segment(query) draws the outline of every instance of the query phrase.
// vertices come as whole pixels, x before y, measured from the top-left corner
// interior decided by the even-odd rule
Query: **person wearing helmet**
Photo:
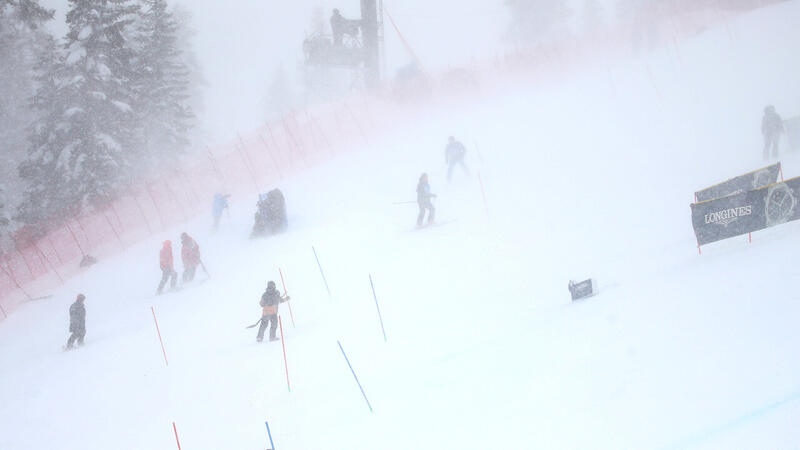
[[[73,344],[77,341],[78,345],[82,347],[86,331],[85,322],[86,312],[84,304],[85,296],[79,293],[75,301],[69,308],[70,321],[69,330],[71,334],[64,349],[68,350],[73,348]]]
[[[192,281],[195,275],[196,269],[201,261],[199,249],[199,246],[194,239],[190,237],[187,233],[183,232],[181,235],[181,242],[182,246],[181,250],[181,254],[184,267],[184,271],[182,276],[182,280],[184,283]]]
[[[779,148],[780,136],[784,129],[782,120],[775,110],[774,106],[770,105],[764,108],[764,115],[762,119],[762,133],[764,137],[764,144],[763,155],[764,159],[768,159],[770,155],[770,149],[771,149],[773,157],[777,157]]]
[[[162,277],[157,290],[157,295],[160,295],[167,281],[171,278],[171,289],[175,289],[177,278],[177,274],[174,269],[173,258],[173,254],[171,245],[171,241],[167,240],[163,242],[163,245],[160,254],[160,267],[162,271]]]
[[[448,137],[448,143],[445,150],[445,160],[448,167],[448,173],[447,178],[449,183],[451,180],[453,171],[457,164],[460,166],[466,174],[470,174],[464,162],[464,157],[466,153],[466,147],[452,136]]]
[[[281,295],[277,290],[274,281],[269,281],[266,291],[263,294],[259,303],[262,308],[262,316],[257,336],[257,342],[262,342],[265,331],[269,323],[270,329],[270,335],[269,340],[273,341],[277,340],[276,333],[278,322],[278,308],[279,304],[288,301],[291,297]]]
[[[423,173],[419,179],[417,187],[417,200],[419,207],[419,212],[417,220],[417,228],[421,228],[426,211],[428,212],[428,226],[434,222],[435,214],[435,209],[432,204],[431,199],[436,197],[436,195],[431,193],[427,174]]]

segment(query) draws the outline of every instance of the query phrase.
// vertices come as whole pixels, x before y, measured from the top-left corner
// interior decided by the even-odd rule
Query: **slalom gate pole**
[[[314,253],[315,258],[321,273],[325,286],[329,296],[329,298],[332,298],[331,292],[328,285],[324,272],[322,268],[316,252],[314,247],[312,245],[312,250]]]
[[[478,177],[480,186],[486,215],[487,215],[487,219],[489,218],[489,214],[488,205],[487,201],[484,187],[480,173],[479,171],[478,173]]]
[[[284,335],[282,327],[282,321],[280,316],[278,316],[279,325],[281,334],[281,341],[283,350],[284,360],[287,382],[288,391],[291,392],[290,380],[289,379],[288,364],[286,356]]]
[[[173,427],[176,439],[178,450],[181,450],[181,448],[179,440],[176,425],[174,421],[173,423]]]
[[[373,412],[373,409],[362,387],[352,366],[349,361],[343,348],[340,342],[337,339],[337,344],[338,344],[343,355],[349,367],[366,402],[369,408],[370,412]]]
[[[370,273],[369,277],[370,283],[375,301],[378,314],[382,331],[385,343],[386,341],[387,343],[387,338],[379,306],[374,285],[372,278]]]
[[[162,338],[158,324],[155,312],[153,306],[151,306],[151,310],[154,318],[155,325],[157,329],[157,332],[162,349],[162,351],[165,361],[165,363],[168,367],[168,362],[166,353]],[[176,432],[176,436],[177,438],[177,434]]]
[[[270,443],[270,449],[268,450],[275,450],[275,448],[271,434],[269,426],[268,421],[265,421],[265,423],[267,430]]]
[[[279,272],[284,290],[284,296],[288,296],[288,293],[284,279],[284,277],[281,269],[279,267]],[[290,317],[292,321],[293,327],[294,328],[296,328],[295,321],[294,319],[290,301],[287,304],[290,314]]]

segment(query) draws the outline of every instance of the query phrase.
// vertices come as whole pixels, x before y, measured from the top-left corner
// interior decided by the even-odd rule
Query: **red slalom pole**
[[[288,294],[285,283],[283,273],[282,275],[282,271],[279,267],[279,271],[282,283],[284,290],[284,297]],[[286,303],[289,309],[290,315],[291,321],[292,319],[293,328],[296,328],[295,322],[293,316],[293,314],[290,301]]]
[[[176,425],[174,421],[173,423],[173,427],[175,435],[178,448],[178,450],[181,450],[181,448],[179,440]]]
[[[153,306],[151,306],[151,310],[154,318],[155,326],[156,326],[159,339],[162,349],[163,354],[165,361],[165,363],[168,367],[168,362],[166,353],[159,327],[157,321],[156,315]],[[177,437],[177,431],[176,433],[176,439]]]
[[[279,324],[281,335],[281,339],[283,351],[285,367],[286,374],[287,380],[287,385],[289,392],[291,392],[291,388],[289,378],[288,365],[286,356],[285,345],[285,341],[282,326],[282,322],[280,316],[278,316]]]

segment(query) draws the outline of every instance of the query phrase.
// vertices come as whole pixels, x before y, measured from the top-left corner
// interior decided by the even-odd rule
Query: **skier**
[[[68,340],[66,345],[63,349],[67,350],[72,349],[76,339],[79,346],[83,345],[84,337],[86,333],[85,323],[86,311],[84,305],[85,296],[82,294],[78,294],[75,302],[71,305],[69,310],[70,318],[70,322],[69,331],[72,333]]]
[[[195,275],[196,268],[201,262],[199,248],[199,246],[194,239],[190,237],[187,233],[183,232],[181,235],[181,240],[182,246],[181,253],[184,269],[182,279],[184,283],[192,281]]]
[[[228,200],[227,200],[230,196],[230,194],[224,194],[216,193],[214,197],[212,208],[212,215],[214,219],[214,231],[218,230],[220,219],[224,211],[228,209]]]
[[[452,136],[448,137],[448,143],[445,150],[445,156],[446,164],[448,164],[448,182],[450,182],[454,168],[458,165],[463,169],[466,174],[470,174],[463,160],[466,153],[466,147]]]
[[[266,291],[264,292],[259,303],[262,308],[262,316],[259,329],[257,336],[257,342],[262,342],[266,328],[270,323],[270,335],[269,340],[273,341],[277,340],[276,331],[278,324],[278,320],[277,316],[279,304],[290,300],[289,296],[284,297],[278,292],[274,281],[269,281]]]
[[[772,156],[777,158],[781,132],[782,134],[784,130],[782,118],[776,113],[774,106],[770,105],[764,108],[764,115],[762,119],[762,133],[764,137],[764,144],[763,155],[764,159],[769,159],[770,148],[772,148]]]
[[[420,177],[417,187],[417,202],[419,206],[419,213],[417,221],[417,228],[421,228],[426,210],[428,211],[428,226],[434,222],[435,214],[435,209],[431,202],[431,198],[435,198],[437,196],[431,193],[427,174],[423,173]]]
[[[167,281],[171,278],[171,289],[174,289],[177,281],[177,274],[174,269],[172,248],[171,245],[171,241],[167,240],[163,242],[163,246],[160,252],[160,267],[162,271],[162,277],[157,290],[157,295],[160,295]]]

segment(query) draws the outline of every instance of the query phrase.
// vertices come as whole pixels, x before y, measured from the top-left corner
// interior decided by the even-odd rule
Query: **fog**
[[[338,8],[346,18],[360,18],[359,2],[298,0],[282,4],[272,4],[257,0],[238,0],[234,3],[211,0],[174,1],[191,12],[193,25],[197,33],[194,43],[207,83],[204,100],[206,109],[201,114],[201,129],[210,144],[224,142],[233,138],[236,132],[252,129],[262,124],[266,114],[265,95],[277,69],[281,66],[293,82],[295,96],[302,97],[302,40],[313,29],[312,18],[315,9],[322,9],[325,28],[333,8]],[[486,60],[510,48],[507,33],[510,20],[508,11],[501,0],[407,0],[384,3],[385,8],[428,72],[437,73],[449,67],[459,67]],[[398,68],[412,61],[390,20],[384,20],[386,70],[383,78],[390,80]],[[56,19],[48,25],[57,36],[63,36],[66,30],[64,23],[65,0],[44,0],[41,4],[57,10]],[[573,27],[579,27],[582,2],[575,0],[570,21]],[[613,20],[615,1],[603,0],[605,19]]]

